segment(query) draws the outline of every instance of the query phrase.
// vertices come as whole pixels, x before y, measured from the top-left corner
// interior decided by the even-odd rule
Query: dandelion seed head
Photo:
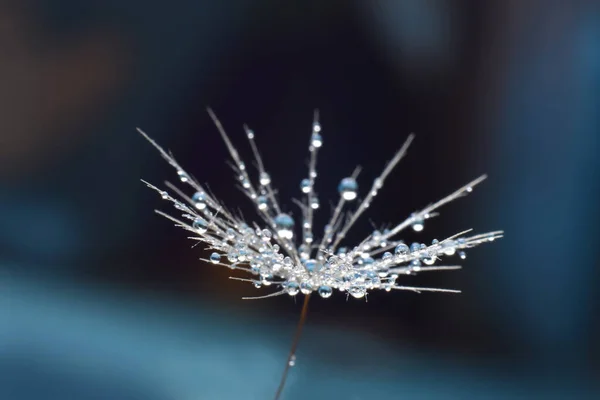
[[[372,184],[365,197],[359,201],[358,169],[351,175],[340,180],[337,188],[340,197],[321,233],[314,228],[314,214],[320,210],[318,197],[315,192],[317,174],[317,155],[323,146],[322,127],[316,112],[308,145],[309,157],[307,176],[300,184],[301,201],[297,201],[301,211],[298,228],[291,214],[283,211],[255,141],[257,137],[254,131],[244,127],[254,158],[255,172],[250,172],[213,112],[208,110],[231,156],[238,183],[243,192],[255,205],[258,221],[242,219],[231,212],[177,163],[175,159],[142,131],[140,132],[175,170],[181,183],[193,192],[189,198],[183,190],[169,184],[169,192],[144,182],[182,213],[178,217],[159,212],[178,226],[192,233],[193,237],[212,251],[208,261],[248,274],[250,278],[235,278],[252,283],[257,288],[274,287],[276,291],[266,296],[309,294],[315,291],[323,299],[331,297],[335,289],[355,298],[364,299],[371,290],[397,290],[451,292],[456,290],[402,286],[397,283],[399,276],[427,271],[459,269],[458,265],[443,263],[457,254],[459,259],[465,259],[467,250],[482,243],[490,242],[503,236],[502,230],[470,236],[470,229],[440,241],[433,239],[430,245],[415,242],[409,246],[397,236],[406,229],[411,228],[416,232],[424,232],[425,220],[437,216],[440,207],[471,192],[486,176],[478,178],[438,201],[410,214],[405,220],[383,229],[376,229],[355,245],[343,245],[346,235],[382,190],[389,175],[403,157],[414,138],[412,133]]]

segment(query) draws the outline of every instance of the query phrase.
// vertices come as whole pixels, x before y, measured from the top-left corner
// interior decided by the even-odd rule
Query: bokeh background
[[[138,125],[174,153],[179,161],[229,205],[253,216],[226,163],[227,153],[204,108],[213,107],[243,155],[249,155],[241,124],[251,125],[282,201],[297,213],[289,199],[299,196],[314,108],[320,109],[324,140],[317,186],[323,206],[316,221],[324,222],[328,209],[325,199],[335,199],[337,182],[359,164],[364,167],[358,183],[365,189],[410,132],[417,132],[416,141],[363,221],[348,240],[359,240],[375,224],[393,223],[485,172],[491,177],[471,195],[443,208],[421,234],[407,233],[407,240],[431,241],[471,227],[480,232],[504,228],[506,238],[470,251],[462,271],[409,278],[406,283],[463,289],[463,294],[372,293],[365,302],[337,295],[327,300],[313,298],[299,352],[284,395],[284,399],[416,399],[599,398],[600,272],[597,241],[600,233],[600,9],[597,2],[548,0],[512,1],[441,0],[309,1],[240,0],[228,2],[188,0],[154,1],[4,0],[0,8],[0,399],[139,399],[174,400],[271,398],[278,384],[301,305],[300,298],[279,297],[262,301],[242,301],[241,296],[257,294],[253,287],[228,280],[229,272],[198,261],[205,253],[185,239],[186,234],[151,212],[166,205],[138,181],[141,177],[158,184],[175,176],[154,150],[134,131]]]

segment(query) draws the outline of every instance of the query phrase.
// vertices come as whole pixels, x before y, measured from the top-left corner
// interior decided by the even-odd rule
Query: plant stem
[[[295,356],[295,354],[306,318],[310,296],[312,296],[309,294],[305,296],[302,308],[300,317],[291,347],[279,386],[275,396],[275,400],[279,400],[284,388],[288,373],[291,366],[290,363],[294,363],[293,359]]]

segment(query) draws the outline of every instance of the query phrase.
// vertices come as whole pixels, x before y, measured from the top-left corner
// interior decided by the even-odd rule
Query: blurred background
[[[350,399],[395,398],[418,399],[599,398],[600,272],[597,242],[600,232],[600,9],[594,1],[375,0],[282,2],[271,0],[216,2],[192,0],[153,1],[5,0],[0,3],[0,387],[0,399],[271,399],[279,381],[301,306],[301,298],[279,297],[261,301],[241,301],[242,296],[263,294],[250,285],[228,280],[229,272],[197,260],[207,254],[185,238],[186,234],[151,211],[167,205],[139,182],[140,177],[157,184],[177,178],[153,148],[134,131],[139,126],[176,155],[178,161],[229,205],[255,218],[226,163],[228,154],[204,108],[213,107],[244,157],[250,155],[241,124],[251,127],[286,210],[297,213],[290,199],[300,196],[314,107],[320,110],[324,141],[320,155],[317,188],[323,202],[316,221],[324,223],[339,180],[361,164],[360,186],[365,190],[411,131],[418,135],[409,152],[348,242],[359,240],[376,225],[396,222],[485,172],[490,178],[470,195],[447,206],[420,233],[408,232],[405,240],[430,242],[469,228],[482,232],[504,228],[506,238],[470,251],[462,271],[407,278],[406,284],[463,289],[463,294],[372,293],[366,303],[338,294],[327,300],[312,298],[308,320],[283,399]]]

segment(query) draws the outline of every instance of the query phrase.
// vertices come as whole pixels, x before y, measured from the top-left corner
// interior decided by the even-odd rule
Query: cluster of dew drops
[[[359,204],[354,211],[347,212],[341,211],[359,198],[359,187],[355,176],[344,177],[338,184],[339,202],[323,232],[320,244],[314,242],[312,216],[319,208],[319,201],[314,191],[317,150],[322,147],[321,125],[315,116],[309,146],[310,160],[308,177],[300,181],[300,189],[305,197],[301,205],[303,218],[300,245],[295,244],[294,232],[295,222],[291,215],[281,211],[271,186],[271,178],[264,169],[261,158],[254,144],[255,133],[246,127],[246,136],[253,147],[256,162],[259,166],[257,186],[253,186],[245,165],[215,116],[214,119],[235,163],[241,188],[254,204],[263,221],[253,227],[229,213],[167,153],[144,133],[140,131],[176,169],[180,181],[193,187],[196,191],[190,198],[180,193],[178,198],[147,183],[182,212],[183,221],[166,215],[180,226],[196,234],[198,240],[205,243],[213,250],[208,259],[213,264],[224,265],[250,274],[250,279],[238,279],[253,283],[256,288],[275,286],[280,290],[263,297],[285,294],[296,296],[299,292],[306,295],[316,291],[321,298],[330,298],[336,289],[355,298],[363,298],[372,289],[455,292],[455,290],[401,286],[395,282],[402,275],[412,275],[420,272],[461,268],[456,265],[435,265],[442,259],[456,254],[461,260],[466,258],[465,250],[485,242],[490,242],[502,236],[502,231],[496,231],[467,237],[468,230],[441,241],[434,239],[430,245],[414,242],[410,246],[393,238],[408,225],[416,232],[423,232],[425,220],[436,215],[433,211],[444,204],[469,193],[485,176],[476,179],[438,202],[412,214],[404,221],[391,229],[375,230],[358,245],[351,248],[337,246],[355,221],[368,207],[383,185],[385,178],[402,157],[412,138],[408,140],[382,175],[375,179],[368,195]]]

